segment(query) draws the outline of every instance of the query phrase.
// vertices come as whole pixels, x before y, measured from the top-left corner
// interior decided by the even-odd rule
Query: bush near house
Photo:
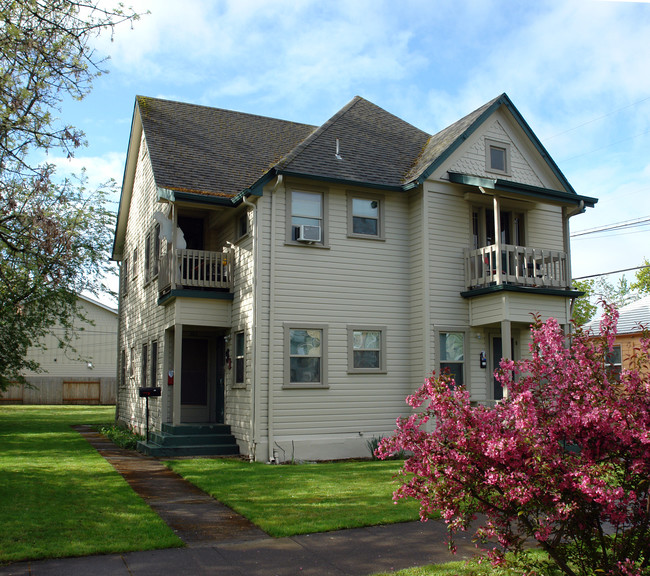
[[[532,540],[548,554],[548,561],[535,561],[537,572],[578,576],[601,574],[626,575],[650,575],[650,406],[649,337],[644,337],[633,359],[633,369],[618,373],[607,365],[614,340],[618,315],[614,307],[606,305],[599,338],[592,339],[579,330],[569,342],[554,318],[543,324],[537,318],[532,329],[531,358],[517,362],[502,360],[498,376],[509,395],[493,409],[470,405],[469,394],[447,374],[430,378],[407,402],[419,411],[401,420],[393,437],[383,440],[378,451],[383,458],[401,449],[412,453],[402,468],[402,483],[394,497],[419,499],[422,518],[439,510],[453,532],[466,529],[479,514],[485,519],[476,534],[480,541],[496,540],[501,546],[485,551],[494,566],[508,564],[504,551],[512,551],[518,561],[533,567],[525,548]],[[427,422],[435,422],[432,432],[427,430]]]

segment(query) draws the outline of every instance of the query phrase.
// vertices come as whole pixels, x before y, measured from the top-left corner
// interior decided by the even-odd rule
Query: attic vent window
[[[486,140],[486,170],[489,172],[494,172],[502,174],[510,174],[510,148],[509,144],[495,141]]]

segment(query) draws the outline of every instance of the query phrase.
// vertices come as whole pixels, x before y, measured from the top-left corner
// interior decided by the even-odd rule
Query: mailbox
[[[139,387],[139,396],[147,398],[150,397],[157,397],[161,396],[161,387]]]

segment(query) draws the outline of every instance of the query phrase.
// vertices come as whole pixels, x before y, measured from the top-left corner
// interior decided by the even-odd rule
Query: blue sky
[[[571,220],[572,233],[650,216],[650,2],[587,0],[409,0],[391,1],[371,0],[317,1],[303,0],[137,0],[127,3],[139,11],[151,11],[131,26],[127,25],[97,40],[97,51],[112,58],[107,64],[110,73],[95,80],[93,92],[82,102],[65,102],[61,118],[85,131],[90,145],[78,152],[73,162],[50,156],[64,171],[86,167],[94,182],[113,177],[121,184],[135,94],[159,97],[320,125],[358,94],[425,131],[435,133],[497,95],[507,93],[578,193],[599,198],[596,208]],[[577,277],[634,267],[650,256],[650,228],[647,224],[611,232],[574,237],[572,244],[573,276]]]

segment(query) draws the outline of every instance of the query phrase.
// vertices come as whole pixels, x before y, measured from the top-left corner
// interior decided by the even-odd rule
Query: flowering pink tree
[[[400,473],[402,483],[395,493],[395,498],[411,497],[420,500],[422,520],[439,510],[449,527],[451,536],[479,518],[478,541],[500,544],[486,553],[495,565],[504,563],[504,552],[511,551],[520,557],[533,540],[547,553],[554,570],[572,576],[598,574],[642,575],[650,573],[650,403],[649,338],[644,338],[633,359],[634,368],[615,375],[606,362],[616,333],[617,312],[609,306],[601,324],[601,335],[594,339],[579,331],[568,340],[554,318],[543,324],[537,319],[532,329],[531,358],[517,362],[503,360],[497,375],[508,396],[493,408],[472,405],[467,390],[456,386],[448,373],[430,379],[406,401],[416,410],[410,417],[398,420],[394,436],[384,439],[377,450],[381,458],[403,449],[410,454]]]

